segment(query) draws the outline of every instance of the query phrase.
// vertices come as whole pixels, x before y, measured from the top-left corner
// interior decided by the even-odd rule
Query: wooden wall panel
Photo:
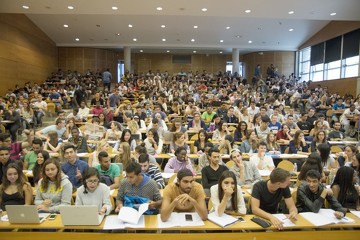
[[[0,89],[0,96],[6,93],[8,89],[14,88],[17,83],[21,88],[27,81],[40,83],[44,82],[51,73],[57,69],[57,49],[55,43],[24,15],[22,14],[0,14],[0,83],[2,87]]]
[[[346,94],[350,94],[356,97],[357,85],[357,81],[358,77],[354,77],[350,78],[347,78],[335,80],[330,80],[314,82],[310,83],[310,88],[316,88],[318,84],[319,85],[323,87],[327,86],[330,93],[337,93],[343,96]],[[339,87],[339,86],[343,86],[344,87]]]

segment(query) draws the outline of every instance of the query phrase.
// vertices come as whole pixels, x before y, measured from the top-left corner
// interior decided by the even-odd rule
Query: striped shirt
[[[157,166],[150,164],[148,170],[144,173],[148,176],[155,181],[156,181],[157,185],[158,185],[159,189],[163,189],[165,187],[165,183],[160,171],[159,170]]]

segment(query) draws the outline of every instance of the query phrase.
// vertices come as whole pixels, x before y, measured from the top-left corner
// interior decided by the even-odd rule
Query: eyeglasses
[[[91,184],[89,183],[94,184],[98,184],[99,182],[99,180],[86,180],[86,183]]]

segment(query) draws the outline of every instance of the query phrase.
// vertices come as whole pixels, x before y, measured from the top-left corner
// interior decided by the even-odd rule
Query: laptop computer
[[[15,224],[13,223],[20,224],[39,224],[43,222],[50,214],[48,213],[38,213],[37,206],[33,205],[7,205],[6,208],[7,213],[8,217],[10,223]]]
[[[98,207],[96,206],[91,205],[88,205],[84,206],[59,206],[60,211],[60,215],[62,220],[63,225],[100,225],[104,217],[104,215],[99,215],[98,212]]]

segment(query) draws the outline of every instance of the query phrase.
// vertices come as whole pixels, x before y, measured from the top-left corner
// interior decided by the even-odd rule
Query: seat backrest
[[[287,148],[284,150],[285,155],[286,154],[290,153],[289,152],[289,147],[285,147]]]
[[[233,167],[235,163],[233,162],[235,161],[229,160],[231,161],[227,161],[226,164],[226,165],[229,169]]]
[[[283,160],[276,166],[279,168],[286,170],[290,172],[293,172],[294,168],[294,164],[291,162],[287,160]]]

